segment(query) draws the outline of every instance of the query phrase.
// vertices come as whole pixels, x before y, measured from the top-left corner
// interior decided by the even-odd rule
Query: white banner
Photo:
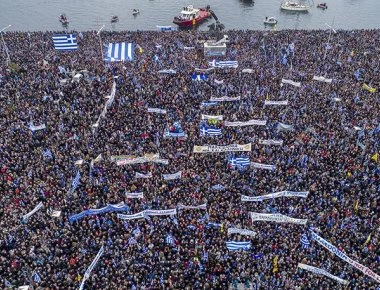
[[[307,270],[316,274],[323,275],[335,280],[344,285],[347,285],[349,282],[331,274],[323,269],[318,268],[304,264],[300,263],[298,263],[298,267],[302,269]]]
[[[41,129],[46,129],[46,125],[44,124],[36,126],[33,125],[30,125],[29,128],[30,130],[34,132],[34,131],[43,130]]]
[[[126,198],[134,199],[135,198],[139,198],[137,199],[143,198],[143,192],[126,192]]]
[[[223,115],[214,115],[216,116],[210,115],[206,115],[202,114],[201,117],[202,120],[217,120],[222,121],[223,119]]]
[[[43,203],[41,201],[33,210],[28,213],[24,215],[23,215],[22,219],[25,221],[32,215],[37,212],[37,211],[43,207]]]
[[[291,80],[283,79],[281,80],[282,84],[290,84],[294,86],[299,87],[301,86],[301,83],[299,82],[295,82]]]
[[[283,142],[283,140],[277,140],[269,139],[267,140],[259,139],[258,143],[260,144],[267,145],[271,145],[282,146]]]
[[[186,206],[182,204],[178,204],[177,207],[179,209],[202,209],[207,210],[207,204],[205,204],[207,203],[196,206]]]
[[[299,219],[293,218],[280,214],[274,214],[258,213],[250,212],[250,217],[251,215],[252,222],[257,221],[270,221],[280,223],[292,223],[297,224],[304,225],[307,223],[307,219]]]
[[[225,121],[224,125],[227,127],[245,126],[256,125],[263,125],[265,126],[267,122],[266,120],[255,120],[253,119],[245,122],[241,122],[237,121],[238,122],[233,122]]]
[[[282,101],[275,101],[265,100],[265,103],[263,104],[268,105],[288,105],[288,100]]]
[[[158,108],[149,108],[147,109],[148,113],[154,113],[163,114],[167,114],[167,110]]]
[[[328,79],[322,76],[314,76],[313,79],[314,80],[322,82],[331,83],[332,81],[332,79]]]
[[[152,173],[149,172],[148,174],[143,174],[136,172],[135,178],[152,178]]]
[[[144,211],[134,214],[129,215],[121,214],[117,214],[117,217],[120,219],[128,220],[144,218]]]
[[[177,214],[177,210],[175,207],[174,209],[162,210],[146,210],[144,211],[144,215],[149,216],[155,216],[172,215]]]
[[[146,163],[148,162],[159,163],[163,164],[168,165],[169,161],[166,159],[161,159],[159,158],[159,154],[146,154],[142,157],[128,156],[120,156],[117,158],[114,156],[113,160],[116,160],[116,164],[119,166],[134,164]],[[112,156],[111,159],[112,161]]]
[[[216,79],[213,81],[217,84],[223,84],[224,82],[224,80],[220,80],[220,81]]]
[[[274,170],[276,169],[276,166],[274,165],[263,164],[254,162],[251,162],[251,165],[255,168],[263,169]]]
[[[268,199],[276,198],[281,197],[297,197],[306,198],[309,193],[310,192],[303,192],[285,191],[280,191],[282,192],[277,192],[261,196],[249,197],[251,196],[241,195],[241,201],[262,201]]]
[[[184,46],[183,49],[186,50],[192,50],[196,48],[194,47],[190,47]]]
[[[170,180],[181,179],[182,172],[180,170],[179,172],[171,174],[164,174],[162,175],[165,181],[166,180]]]
[[[349,257],[344,253],[331,244],[327,241],[315,233],[311,231],[312,238],[317,242],[328,250],[332,253],[336,255],[340,258],[359,270],[366,275],[372,278],[378,282],[379,284],[380,282],[380,276],[365,266],[355,261]]]
[[[247,143],[249,144],[238,145],[240,144],[234,144],[223,146],[214,145],[194,146],[193,151],[195,153],[204,153],[223,152],[234,152],[247,151],[251,151],[251,143]]]
[[[256,236],[256,232],[250,230],[244,229],[232,228],[228,228],[228,235],[236,233],[241,235],[245,235],[252,236],[252,237]]]
[[[232,101],[238,101],[240,100],[240,96],[236,97],[232,97],[225,96],[221,97],[214,97],[210,98],[210,100],[208,101],[215,102]]]
[[[242,73],[253,73],[253,69],[247,68],[246,68],[242,70]]]

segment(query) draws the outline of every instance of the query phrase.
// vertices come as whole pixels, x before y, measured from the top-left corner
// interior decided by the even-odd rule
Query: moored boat
[[[61,14],[59,18],[59,21],[64,25],[70,24],[69,23],[69,22],[65,14]]]
[[[327,5],[327,3],[321,3],[317,5],[317,8],[323,9],[324,10],[328,8]]]
[[[281,5],[281,9],[291,11],[307,11],[312,7],[309,5],[303,4],[299,2],[291,1],[283,1]]]
[[[273,25],[277,24],[278,21],[277,20],[275,17],[266,17],[264,21],[264,24]]]
[[[209,5],[205,8],[195,8],[191,5],[188,6],[183,8],[183,9],[180,16],[174,18],[173,23],[174,23],[181,27],[188,27],[196,25],[211,17],[211,11]]]
[[[139,9],[133,9],[132,14],[135,15],[139,14],[140,13]]]
[[[111,18],[111,23],[115,23],[115,22],[119,21],[118,15],[117,17],[116,15]]]

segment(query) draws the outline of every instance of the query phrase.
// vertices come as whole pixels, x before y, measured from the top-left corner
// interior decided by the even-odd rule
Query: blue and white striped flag
[[[226,242],[227,249],[231,251],[238,250],[249,250],[251,247],[251,242],[242,242],[228,241],[230,242]]]
[[[132,231],[134,232],[132,232],[134,236],[139,236],[141,233],[141,231],[139,227],[137,227],[137,228]]]
[[[109,43],[105,50],[105,58],[104,60],[109,62],[120,61],[133,61],[134,57],[134,47],[133,43],[121,42],[123,43]]]
[[[34,272],[32,278],[33,276],[33,281],[37,282],[35,283],[40,283],[41,281],[41,279],[37,272]]]
[[[136,244],[137,244],[137,242],[135,238],[134,237],[130,237],[132,238],[129,238],[128,243],[129,246]]]
[[[79,185],[80,183],[80,181],[81,176],[79,170],[77,170],[76,176],[74,178],[72,182],[72,189],[74,192]]]
[[[46,158],[51,159],[53,158],[52,154],[50,150],[51,149],[45,149],[43,152],[43,156],[46,160]]]
[[[53,35],[52,37],[55,49],[58,50],[68,51],[71,50],[77,50],[78,48],[76,34],[61,34],[57,35]]]
[[[192,80],[195,81],[203,81],[208,79],[208,75],[206,74],[199,74],[193,73],[191,76]]]
[[[209,62],[209,66],[213,67],[224,68],[237,68],[238,66],[238,61],[220,61],[214,60]]]
[[[222,133],[221,129],[209,128],[201,127],[200,130],[200,135],[203,136],[209,135],[210,136],[218,136],[222,135]]]
[[[302,233],[301,240],[302,247],[306,249],[310,247],[310,242],[308,238],[306,233],[304,233],[303,235]]]
[[[248,166],[250,165],[250,161],[249,158],[245,157],[232,157],[229,161],[229,163],[233,166]]]
[[[174,245],[174,239],[172,235],[168,235],[166,238],[166,243],[170,245]]]

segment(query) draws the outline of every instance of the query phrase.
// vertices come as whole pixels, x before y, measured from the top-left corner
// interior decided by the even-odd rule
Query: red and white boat
[[[173,23],[174,23],[181,27],[190,27],[198,24],[211,17],[211,11],[209,5],[205,8],[195,8],[191,5],[188,6],[183,8],[183,9],[180,16],[174,18]]]

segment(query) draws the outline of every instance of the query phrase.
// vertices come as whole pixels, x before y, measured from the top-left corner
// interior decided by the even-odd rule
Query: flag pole
[[[327,44],[329,47],[331,35],[332,30],[333,31],[335,32],[333,33],[337,33],[335,29],[333,29],[335,18],[334,16],[332,23],[332,25],[331,26],[326,23],[324,24],[330,28],[329,35],[326,47],[325,48],[324,58],[323,59],[325,60],[327,53]]]
[[[99,36],[99,43],[101,51],[101,55],[102,63],[104,62],[103,47],[100,33],[103,29],[106,26],[104,25],[97,31],[97,35]]]
[[[12,26],[10,25],[7,26],[0,30],[0,32],[3,44],[4,49],[7,57],[6,63],[8,66],[9,61],[10,63],[10,58],[7,47],[5,41],[3,37],[3,31],[9,28],[10,27]]]

